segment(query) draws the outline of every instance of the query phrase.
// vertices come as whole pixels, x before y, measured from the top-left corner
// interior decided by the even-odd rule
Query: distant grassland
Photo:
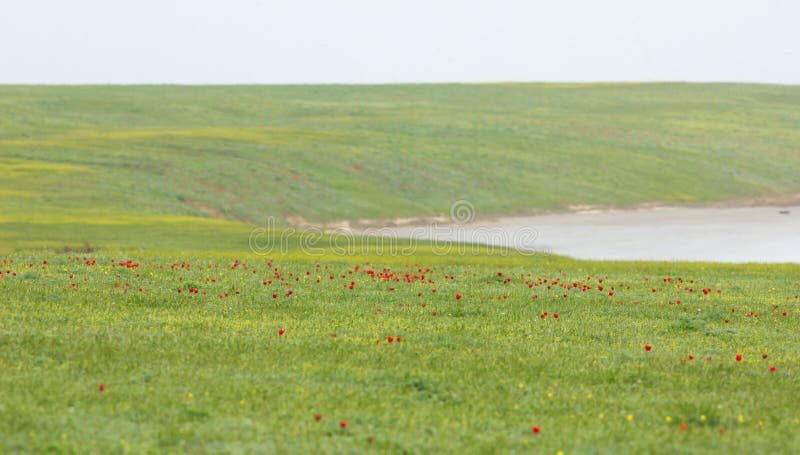
[[[727,84],[490,84],[482,85],[300,86],[244,86],[182,87],[172,86],[0,87],[0,241],[0,250],[89,241],[110,245],[155,241],[158,236],[131,225],[127,231],[90,237],[91,226],[132,216],[220,218],[237,231],[275,215],[279,226],[295,216],[317,223],[345,219],[443,215],[455,200],[470,200],[481,216],[591,204],[620,206],[657,201],[668,203],[703,202],[800,193],[800,87]],[[50,229],[62,214],[86,221]],[[158,238],[174,239],[180,227]]]

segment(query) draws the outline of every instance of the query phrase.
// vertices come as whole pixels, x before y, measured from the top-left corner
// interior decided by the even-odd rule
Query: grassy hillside
[[[121,237],[97,226],[127,226],[126,232],[138,231],[128,240],[174,239],[182,228],[174,216],[216,218],[260,225],[267,214],[278,217],[279,224],[294,215],[316,222],[344,219],[446,214],[454,200],[469,199],[481,214],[507,213],[539,208],[556,209],[575,204],[627,205],[651,200],[672,203],[721,200],[800,192],[800,87],[717,84],[497,84],[477,85],[190,87],[0,87],[0,238],[3,244],[29,247],[89,241],[104,243]],[[152,223],[174,231],[160,238]]]

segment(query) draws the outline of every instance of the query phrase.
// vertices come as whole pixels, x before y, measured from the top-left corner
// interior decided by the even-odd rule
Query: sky
[[[792,0],[483,0],[134,0],[0,0],[0,84],[247,84],[465,82],[518,81],[716,81],[800,84],[800,1]]]

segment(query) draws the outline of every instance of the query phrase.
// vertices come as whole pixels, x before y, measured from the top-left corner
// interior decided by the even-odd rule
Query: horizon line
[[[582,85],[657,85],[662,84],[729,85],[767,85],[793,87],[791,86],[800,86],[800,82],[794,83],[754,81],[739,81],[717,80],[700,81],[690,80],[553,80],[498,80],[496,81],[415,81],[393,82],[193,82],[189,83],[183,82],[80,82],[76,83],[44,82],[0,82],[0,87],[17,86],[23,86],[34,87],[38,86],[49,87],[81,87],[100,86],[104,87],[163,86],[183,86],[187,87],[198,86],[229,86],[233,87],[252,86],[389,86],[434,85],[553,85],[557,84]]]

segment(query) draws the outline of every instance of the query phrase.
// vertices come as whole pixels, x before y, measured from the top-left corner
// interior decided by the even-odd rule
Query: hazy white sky
[[[337,83],[473,81],[649,81],[653,80],[742,81],[800,84],[800,0],[483,0],[190,0],[0,0],[0,83]]]

